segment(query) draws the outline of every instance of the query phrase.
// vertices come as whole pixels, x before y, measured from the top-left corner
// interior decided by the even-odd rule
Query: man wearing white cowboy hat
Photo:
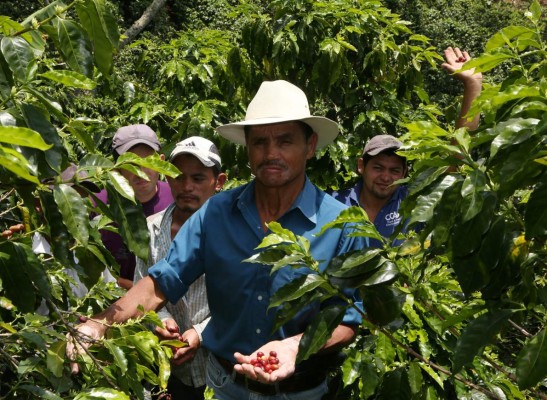
[[[327,391],[327,371],[321,358],[295,365],[299,342],[306,327],[322,306],[316,302],[293,317],[278,330],[273,331],[276,309],[269,309],[270,300],[276,291],[289,282],[311,272],[308,268],[293,269],[285,266],[272,275],[270,268],[260,264],[241,262],[257,252],[256,248],[269,232],[266,224],[273,221],[310,241],[311,252],[323,270],[334,256],[365,247],[361,239],[349,236],[347,229],[329,230],[320,236],[315,236],[327,222],[332,221],[346,207],[313,185],[305,175],[306,161],[314,156],[316,148],[331,143],[339,132],[336,123],[326,118],[311,115],[305,94],[297,87],[285,81],[263,82],[249,106],[244,121],[222,126],[217,129],[222,136],[236,143],[246,145],[251,169],[255,177],[250,183],[213,196],[183,225],[172,244],[167,257],[150,268],[148,277],[144,278],[120,300],[94,318],[105,319],[110,323],[123,321],[137,313],[139,303],[147,310],[160,308],[167,300],[174,303],[183,296],[191,283],[205,273],[211,320],[202,335],[202,343],[210,352],[207,368],[207,385],[213,388],[217,399],[320,399]],[[352,341],[361,319],[357,310],[349,308],[341,315],[342,321],[319,353],[328,355]],[[277,355],[279,368],[268,373],[250,363],[260,353]],[[77,327],[79,331],[97,338],[104,333],[106,325],[90,321]],[[346,295],[358,302],[355,291],[348,290]],[[69,356],[73,358],[73,347],[68,347]],[[331,299],[334,305],[342,300]]]

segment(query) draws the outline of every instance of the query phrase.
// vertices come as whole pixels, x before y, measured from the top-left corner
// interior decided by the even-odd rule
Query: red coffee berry
[[[82,323],[86,323],[88,321],[88,317],[87,316],[83,316],[83,315],[79,317],[79,321]]]
[[[179,327],[177,326],[173,327],[168,328],[168,331],[174,333],[178,333],[179,331]]]
[[[270,351],[269,355],[272,357],[277,357],[277,352],[275,351]]]
[[[258,352],[257,353],[257,358],[262,358],[260,357],[264,356],[264,353],[260,351]]]

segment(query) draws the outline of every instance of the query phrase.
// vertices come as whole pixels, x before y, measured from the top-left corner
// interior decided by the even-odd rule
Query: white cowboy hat
[[[244,126],[271,124],[292,121],[301,121],[309,125],[318,136],[317,148],[321,148],[330,143],[335,139],[339,132],[337,123],[325,117],[311,116],[306,95],[300,88],[284,80],[264,81],[248,107],[244,121],[220,126],[216,129],[221,136],[237,144],[245,145]]]

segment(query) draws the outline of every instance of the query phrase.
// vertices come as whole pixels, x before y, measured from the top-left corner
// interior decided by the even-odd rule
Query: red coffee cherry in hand
[[[262,352],[257,352],[257,357],[250,360],[251,365],[255,367],[261,368],[264,372],[269,373],[279,369],[279,360],[277,357],[277,352],[273,351],[269,351],[269,357]]]

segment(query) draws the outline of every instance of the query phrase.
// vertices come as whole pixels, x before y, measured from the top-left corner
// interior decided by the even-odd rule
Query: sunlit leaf
[[[65,341],[59,341],[50,345],[47,352],[47,366],[48,370],[52,372],[55,377],[60,378],[63,374],[63,368],[65,357],[65,353],[67,342]]]
[[[19,81],[24,83],[33,78],[36,71],[36,63],[32,49],[26,40],[19,36],[14,37],[4,36],[0,41],[0,48],[7,63],[15,78]]]
[[[7,126],[0,126],[0,142],[34,148],[41,150],[45,150],[49,149],[53,146],[45,142],[40,134],[33,130],[28,128],[23,127]]]
[[[73,71],[63,70],[51,70],[39,75],[43,77],[51,80],[55,82],[63,84],[65,86],[88,90],[95,88],[96,84],[94,81],[79,73]]]
[[[79,193],[68,184],[55,185],[53,192],[55,200],[63,217],[63,222],[74,239],[75,237],[83,246],[87,246],[89,235],[89,214],[84,201]]]

